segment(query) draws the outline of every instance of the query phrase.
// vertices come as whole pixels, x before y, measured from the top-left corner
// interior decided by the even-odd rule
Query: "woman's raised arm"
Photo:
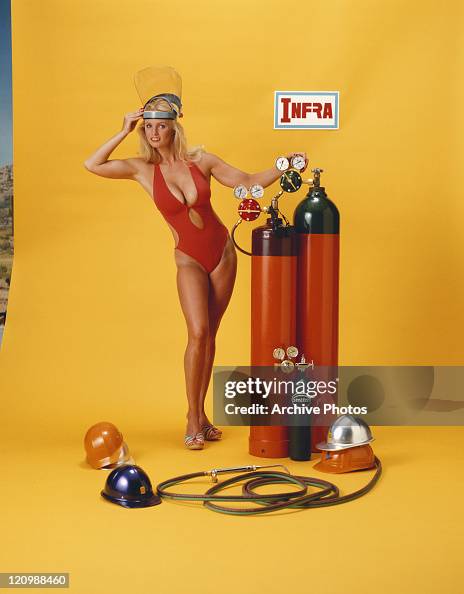
[[[205,153],[206,160],[209,167],[214,178],[222,184],[228,187],[234,187],[240,184],[250,187],[254,184],[259,184],[266,188],[279,178],[283,174],[275,166],[270,169],[252,174],[244,172],[226,163],[216,155],[209,153]],[[293,153],[287,157],[290,158],[296,155],[303,155],[307,163],[306,153]]]
[[[132,158],[121,160],[116,159],[108,161],[108,158],[113,151],[122,141],[135,127],[137,122],[142,117],[143,111],[143,107],[137,111],[125,115],[122,130],[116,134],[95,151],[84,163],[85,168],[91,172],[102,177],[122,179],[134,179],[138,171],[137,164],[137,159]]]

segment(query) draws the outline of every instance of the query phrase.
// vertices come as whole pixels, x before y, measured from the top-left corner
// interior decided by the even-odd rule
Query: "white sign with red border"
[[[339,91],[316,92],[308,91],[275,91],[274,114],[274,129],[339,129]]]

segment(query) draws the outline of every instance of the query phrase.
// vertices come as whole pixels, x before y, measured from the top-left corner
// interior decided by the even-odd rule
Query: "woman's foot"
[[[210,441],[217,441],[221,440],[222,436],[222,431],[213,425],[209,424],[202,427],[202,433],[204,437],[205,440]]]
[[[187,414],[187,424],[186,433],[184,437],[184,443],[186,448],[192,450],[196,450],[203,449],[204,445],[204,436],[199,423],[197,419]]]
[[[205,440],[210,441],[219,441],[222,437],[222,431],[209,422],[208,418],[204,414],[200,419],[201,430]]]
[[[184,438],[184,443],[187,449],[192,450],[199,450],[204,448],[204,439],[203,434],[204,433],[200,432],[195,435],[190,435],[186,434]]]

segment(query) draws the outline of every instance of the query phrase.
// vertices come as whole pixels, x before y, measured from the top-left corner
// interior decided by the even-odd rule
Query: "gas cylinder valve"
[[[311,362],[306,362],[305,356],[304,353],[301,357],[300,362],[297,362],[295,365],[299,371],[304,371],[309,367],[311,367],[314,371],[314,362],[312,359]]]
[[[314,175],[312,182],[312,185],[315,187],[320,187],[320,175],[324,170],[320,168],[316,168],[311,170]]]

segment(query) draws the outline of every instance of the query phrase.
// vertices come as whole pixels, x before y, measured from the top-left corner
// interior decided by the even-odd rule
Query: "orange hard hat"
[[[319,462],[313,468],[323,472],[336,473],[342,473],[365,469],[369,469],[375,467],[375,456],[371,446],[369,444],[340,450],[323,451]]]
[[[122,464],[130,460],[130,455],[126,444],[124,443],[122,435],[115,425],[109,422],[99,422],[88,429],[84,439],[84,446],[86,451],[87,461],[92,467],[97,469]]]

